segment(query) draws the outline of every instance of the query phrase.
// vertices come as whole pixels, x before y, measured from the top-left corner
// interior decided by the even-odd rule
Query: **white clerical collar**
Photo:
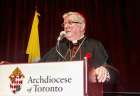
[[[84,36],[83,34],[80,38],[81,39],[75,40],[73,40],[72,43],[74,44],[78,42],[78,40],[82,39]]]

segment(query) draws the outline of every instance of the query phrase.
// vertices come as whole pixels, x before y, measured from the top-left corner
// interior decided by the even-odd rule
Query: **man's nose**
[[[67,30],[71,27],[70,26],[69,24],[65,24],[64,27],[65,30]]]

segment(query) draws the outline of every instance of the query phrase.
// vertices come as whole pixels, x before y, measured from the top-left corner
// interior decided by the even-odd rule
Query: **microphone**
[[[61,31],[59,37],[57,39],[56,51],[65,61],[66,59],[65,58],[61,53],[59,45],[60,41],[61,40],[65,37],[66,33],[65,31]]]
[[[66,34],[66,32],[65,31],[61,31],[59,37],[58,36],[57,41],[59,41],[63,39]]]

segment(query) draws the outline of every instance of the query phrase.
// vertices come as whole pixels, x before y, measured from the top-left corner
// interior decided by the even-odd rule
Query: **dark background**
[[[22,62],[27,62],[27,55],[25,54],[30,33],[33,18],[35,9],[37,9],[40,14],[39,21],[40,19],[39,28],[41,52],[42,57],[51,47],[55,46],[56,42],[56,38],[58,37],[59,33],[62,29],[60,24],[63,22],[61,17],[64,12],[71,11],[79,11],[83,13],[87,20],[87,35],[91,37],[101,41],[105,47],[111,59],[112,64],[119,70],[121,78],[121,85],[124,91],[140,91],[140,73],[139,69],[140,65],[139,62],[140,58],[139,53],[140,55],[140,39],[139,41],[140,29],[139,19],[140,15],[140,0],[0,0],[0,60],[6,60],[13,63]]]

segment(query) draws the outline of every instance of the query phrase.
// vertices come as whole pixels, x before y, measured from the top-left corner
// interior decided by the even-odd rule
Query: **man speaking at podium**
[[[40,61],[41,62],[58,61],[66,61],[81,60],[85,57],[87,53],[91,55],[91,57],[89,60],[91,66],[93,70],[91,70],[89,78],[91,82],[93,82],[97,81],[100,83],[108,82],[111,81],[112,77],[112,73],[111,73],[109,68],[105,66],[103,66],[107,64],[108,56],[101,42],[100,42],[96,40],[87,38],[85,35],[86,21],[84,17],[81,13],[77,12],[68,12],[62,15],[64,20],[62,25],[64,29],[64,31],[60,32],[60,34],[57,40],[57,43],[55,47],[53,48],[45,55],[43,57]]]

